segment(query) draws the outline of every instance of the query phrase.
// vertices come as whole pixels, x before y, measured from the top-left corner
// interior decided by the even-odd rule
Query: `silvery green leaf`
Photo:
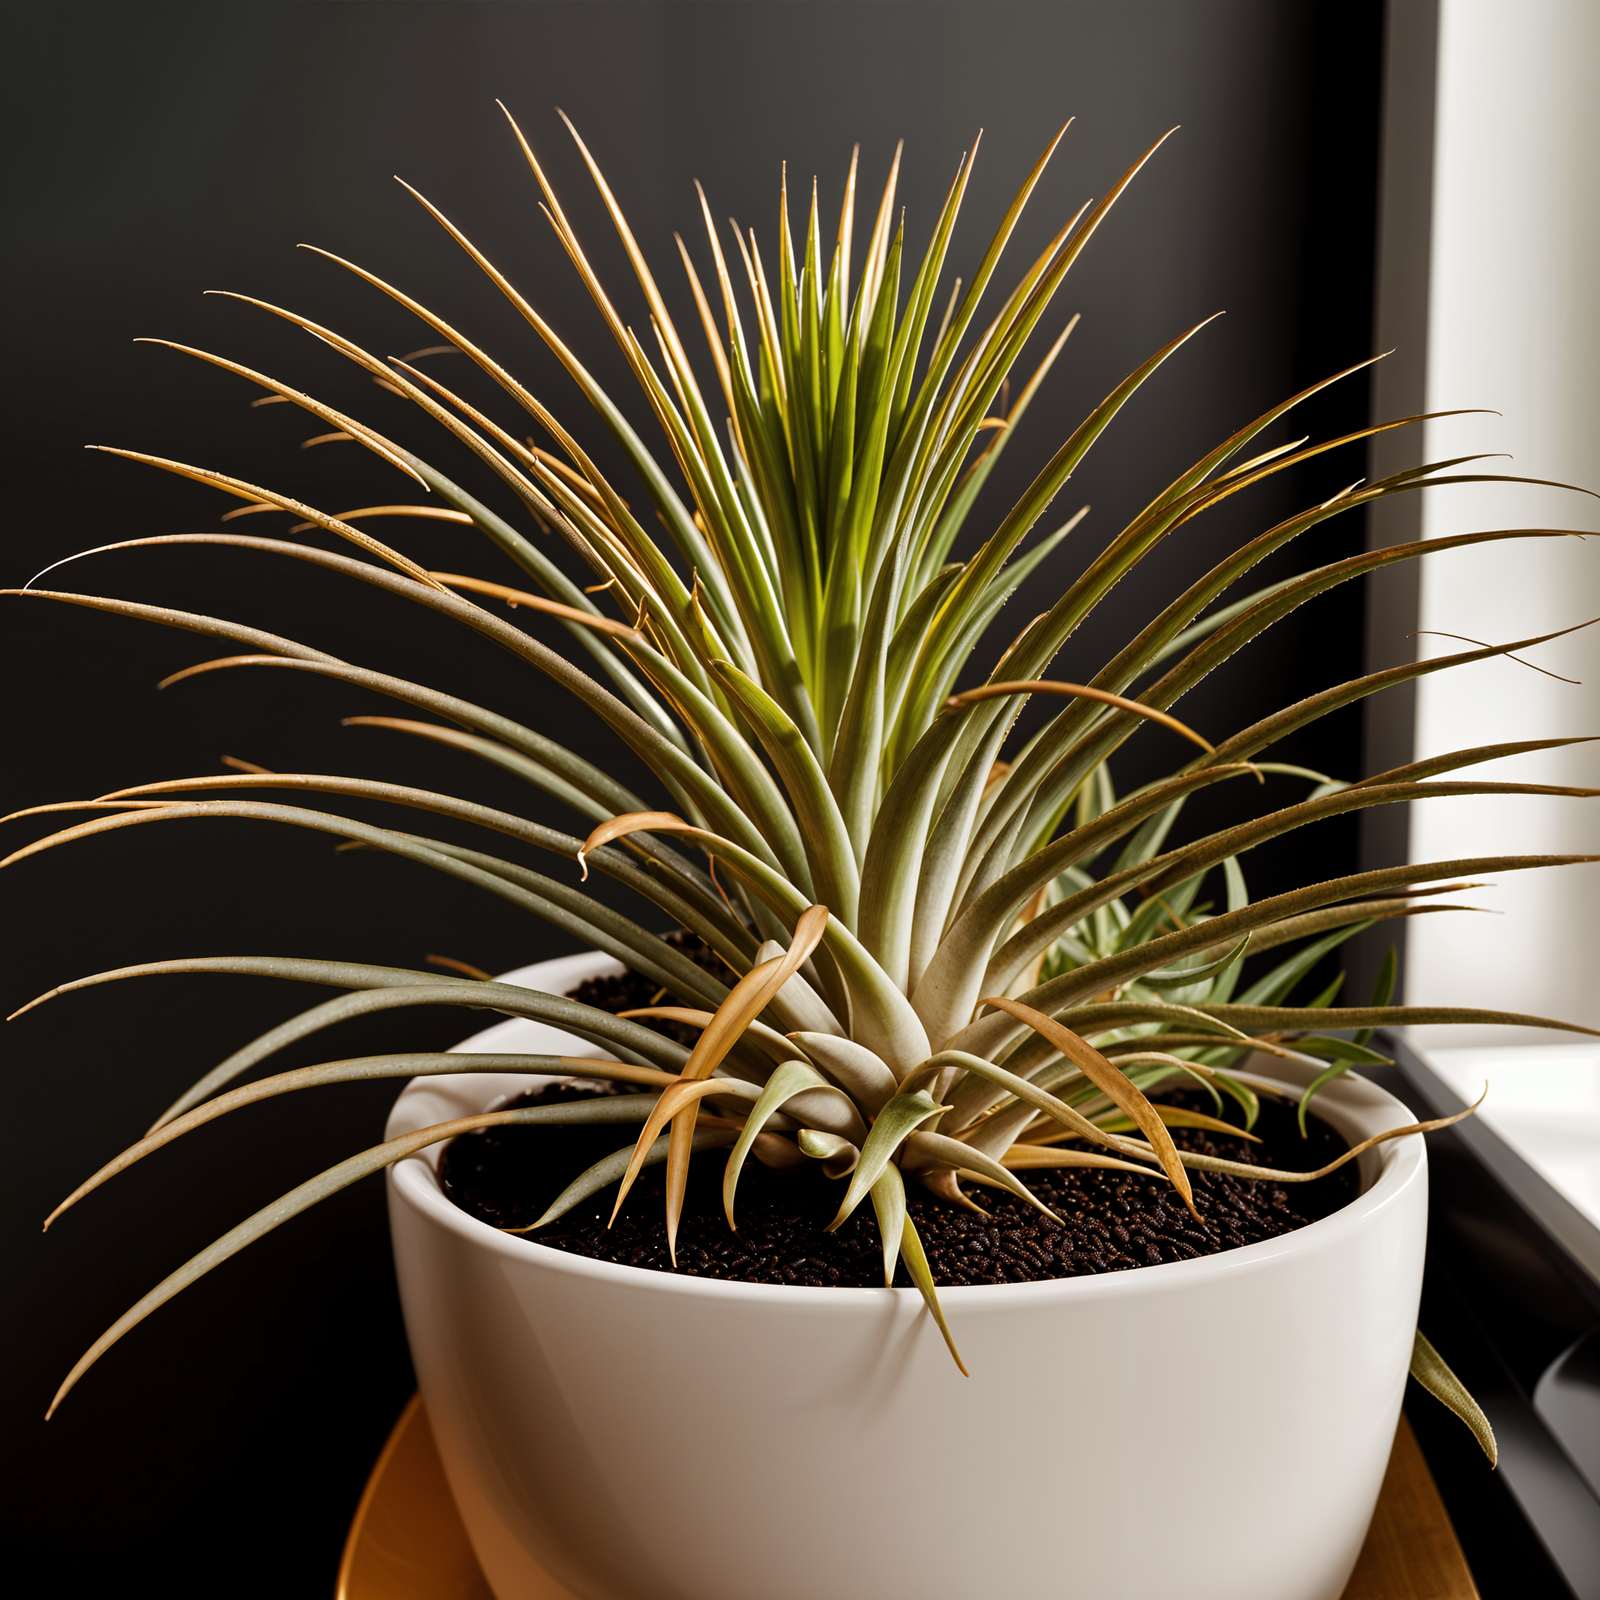
[[[823,1033],[798,1031],[788,1037],[840,1085],[868,1115],[874,1115],[897,1090],[895,1077],[877,1055],[853,1040]]]
[[[807,1156],[822,1163],[830,1177],[842,1177],[853,1171],[859,1160],[859,1146],[852,1141],[835,1134],[803,1126],[798,1132],[797,1141],[800,1150]]]
[[[914,1132],[906,1140],[906,1158],[902,1164],[905,1170],[916,1171],[927,1165],[940,1165],[957,1170],[968,1168],[1009,1191],[1044,1215],[1058,1221],[1062,1220],[1006,1168],[974,1146],[938,1133]]]
[[[1409,1369],[1412,1377],[1467,1425],[1493,1467],[1498,1465],[1497,1443],[1491,1425],[1480,1407],[1419,1328],[1415,1331],[1414,1346]]]
[[[630,1144],[603,1158],[573,1180],[550,1205],[537,1221],[524,1228],[502,1230],[514,1233],[529,1233],[548,1225],[589,1197],[621,1179],[635,1156],[635,1146]],[[696,1153],[725,1147],[735,1137],[725,1130],[701,1129],[692,1134],[691,1148]],[[640,1162],[640,1169],[665,1162],[669,1153],[670,1135],[664,1134],[652,1143]]]
[[[895,1265],[899,1258],[906,1220],[906,1200],[904,1182],[898,1167],[891,1163],[883,1169],[870,1191],[882,1243],[885,1286],[892,1288]]]
[[[70,1372],[53,1398],[47,1417],[52,1414],[79,1379],[125,1333],[181,1291],[257,1239],[336,1192],[424,1148],[482,1128],[528,1122],[538,1107],[487,1113],[454,1120],[419,1130],[352,1156],[277,1199],[215,1241],[152,1289],[100,1336]],[[714,1131],[708,1138],[721,1143],[730,1136]]]
[[[730,1230],[737,1231],[734,1216],[737,1185],[743,1165],[757,1137],[775,1113],[796,1096],[806,1091],[827,1086],[827,1081],[813,1066],[794,1059],[775,1068],[747,1114],[744,1126],[733,1146],[725,1168],[722,1192],[724,1212]]]
[[[946,1108],[921,1089],[913,1093],[898,1092],[878,1113],[862,1149],[862,1154],[845,1196],[827,1231],[834,1231],[848,1218],[898,1152],[908,1135],[928,1119],[940,1113]]]
[[[903,1222],[900,1252],[914,1284],[922,1294],[925,1303],[944,1339],[952,1357],[963,1376],[971,1376],[958,1351],[939,1302],[932,1272],[919,1236],[910,1216],[906,1215]]]

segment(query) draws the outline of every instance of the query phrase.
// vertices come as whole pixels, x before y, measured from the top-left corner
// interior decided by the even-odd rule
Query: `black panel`
[[[1597,1408],[1593,1394],[1554,1401],[1547,1383],[1545,1415],[1535,1401],[1544,1378],[1576,1388],[1586,1380],[1583,1354],[1600,1328],[1600,1232],[1485,1124],[1471,1119],[1429,1135],[1430,1227],[1421,1327],[1485,1410],[1497,1435],[1501,1463],[1493,1474],[1464,1427],[1413,1384],[1406,1405],[1485,1600],[1520,1600],[1546,1596],[1600,1600],[1600,1500],[1563,1438]],[[1390,1038],[1397,1065],[1373,1075],[1424,1119],[1461,1111],[1463,1103],[1405,1042]]]

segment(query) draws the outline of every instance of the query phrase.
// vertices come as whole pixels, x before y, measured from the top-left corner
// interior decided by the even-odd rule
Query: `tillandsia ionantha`
[[[222,1114],[316,1084],[463,1072],[580,1074],[639,1092],[463,1117],[353,1155],[234,1228],[137,1302],[76,1363],[51,1408],[126,1330],[245,1245],[333,1192],[422,1148],[492,1124],[637,1123],[639,1131],[555,1198],[535,1228],[615,1182],[619,1208],[644,1165],[665,1162],[667,1239],[674,1239],[692,1158],[726,1149],[723,1197],[730,1229],[745,1159],[819,1163],[842,1186],[835,1227],[870,1199],[890,1281],[900,1260],[948,1339],[933,1277],[905,1200],[909,1179],[956,1205],[976,1205],[964,1185],[998,1185],[1039,1208],[1023,1174],[1044,1166],[1110,1167],[1165,1179],[1194,1210],[1191,1169],[1294,1184],[1320,1175],[1263,1169],[1177,1149],[1172,1125],[1220,1127],[1225,1095],[1253,1122],[1257,1090],[1229,1069],[1251,1051],[1317,1065],[1311,1088],[1366,1062],[1379,1025],[1468,1021],[1563,1025],[1511,1013],[1391,1005],[1392,961],[1369,1006],[1285,1002],[1328,951],[1377,921],[1418,914],[1474,874],[1559,864],[1579,857],[1489,856],[1359,872],[1252,901],[1240,862],[1253,847],[1325,818],[1425,797],[1594,792],[1441,778],[1551,740],[1460,750],[1351,782],[1259,757],[1296,730],[1392,685],[1541,642],[1486,645],[1340,683],[1210,743],[1168,709],[1263,630],[1330,588],[1418,556],[1417,543],[1347,557],[1226,599],[1260,562],[1319,524],[1399,494],[1487,477],[1456,459],[1353,485],[1241,544],[1078,682],[1048,676],[1108,591],[1200,513],[1258,482],[1403,421],[1249,454],[1250,443],[1333,377],[1250,421],[1163,488],[960,693],[956,685],[1007,598],[1080,521],[1039,529],[1059,491],[1121,407],[1197,329],[1181,332],[1095,406],[967,558],[952,556],[978,497],[1073,329],[1069,321],[1013,393],[1010,378],[1076,259],[1151,152],[1065,224],[1004,295],[989,294],[1003,251],[1063,132],[1029,172],[968,282],[940,282],[974,159],[964,155],[919,262],[895,219],[897,150],[856,271],[856,159],[829,256],[815,190],[798,247],[782,189],[774,253],[736,226],[724,241],[702,192],[706,274],[677,242],[710,360],[699,372],[606,179],[572,130],[649,308],[642,339],[606,293],[530,145],[512,122],[550,222],[638,382],[667,447],[653,454],[614,401],[500,269],[428,200],[416,197],[552,351],[619,446],[668,538],[659,537],[546,404],[460,331],[362,266],[326,256],[405,308],[504,391],[504,416],[477,409],[413,360],[383,359],[289,309],[235,297],[322,339],[498,478],[526,514],[521,529],[372,425],[223,356],[173,345],[300,409],[395,469],[407,501],[331,513],[220,472],[123,449],[113,453],[205,483],[245,502],[222,519],[280,512],[295,520],[283,539],[230,528],[108,545],[223,545],[359,580],[476,631],[572,696],[655,773],[662,795],[638,796],[591,760],[501,713],[259,630],[159,606],[32,587],[17,592],[187,629],[235,648],[173,676],[247,667],[303,671],[392,697],[410,716],[357,718],[481,757],[584,818],[586,838],[454,796],[355,777],[245,770],[150,784],[40,810],[108,812],[37,841],[5,862],[127,826],[210,816],[277,821],[394,854],[497,895],[646,976],[673,1003],[623,1015],[485,978],[316,959],[223,956],[159,961],[82,978],[40,998],[135,975],[221,971],[286,977],[344,990],[239,1050],[168,1107],[145,1137],[88,1179],[52,1217],[134,1163]],[[553,1023],[611,1058],[421,1053],[339,1060],[238,1083],[282,1047],[361,1013],[442,1004]],[[424,568],[367,530],[377,518],[437,518],[480,534],[522,574],[515,582]],[[306,805],[315,796],[376,800],[471,824],[556,860],[549,870]],[[1190,795],[1226,782],[1266,796],[1268,782],[1311,785],[1304,797],[1178,845],[1168,841]],[[1190,755],[1168,776],[1118,796],[1106,763],[1142,731]],[[1487,1425],[1420,1336],[1415,1371],[1488,1440]],[[722,982],[653,931],[663,917],[701,938],[729,969]],[[1179,1080],[1210,1090],[1218,1117],[1151,1103],[1150,1091]],[[642,922],[609,908],[585,887],[596,874],[634,891],[649,909]],[[503,612],[503,601],[553,620],[573,648],[563,655]],[[1430,540],[1428,552],[1561,532],[1515,528]],[[1044,696],[1049,718],[1005,756],[1021,707]],[[546,552],[553,535],[595,576],[581,587]],[[699,1030],[691,1049],[644,1023],[667,1018]],[[1295,947],[1241,990],[1245,960]]]

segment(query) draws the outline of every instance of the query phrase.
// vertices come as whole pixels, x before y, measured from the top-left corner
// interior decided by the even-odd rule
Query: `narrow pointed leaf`
[[[963,1376],[971,1376],[953,1339],[940,1304],[932,1272],[923,1246],[912,1219],[906,1214],[903,1224],[900,1253],[914,1284],[918,1289],[943,1338],[952,1357]]]
[[[870,1191],[882,1243],[885,1287],[892,1288],[896,1262],[899,1258],[907,1211],[904,1182],[898,1167],[891,1163],[885,1167]]]
[[[1166,1127],[1146,1098],[1132,1085],[1121,1070],[1070,1029],[1051,1018],[1021,1003],[1001,997],[983,1001],[1025,1023],[1043,1036],[1131,1118],[1149,1142],[1161,1166],[1191,1212],[1198,1219],[1192,1189]]]
[[[724,1174],[722,1193],[725,1217],[730,1230],[736,1233],[735,1203],[738,1180],[745,1160],[756,1139],[773,1115],[795,1096],[810,1089],[827,1086],[827,1080],[812,1067],[802,1061],[792,1060],[776,1067],[747,1115],[744,1127],[731,1150]]]
[[[947,1109],[921,1089],[913,1093],[899,1093],[883,1106],[877,1115],[862,1151],[861,1160],[852,1176],[848,1190],[827,1231],[835,1231],[853,1212],[894,1157],[909,1134],[929,1119]]]
[[[1493,1429],[1480,1407],[1419,1328],[1415,1331],[1413,1351],[1409,1366],[1410,1374],[1424,1388],[1463,1421],[1476,1439],[1492,1467],[1498,1465],[1498,1449]]]
[[[549,1225],[586,1199],[621,1179],[635,1157],[635,1145],[627,1145],[594,1163],[568,1185],[551,1203],[535,1222],[524,1227],[503,1229],[507,1233],[527,1234]],[[702,1127],[693,1134],[691,1148],[693,1154],[726,1147],[735,1137],[732,1132]],[[644,1155],[640,1163],[641,1168],[658,1165],[667,1161],[670,1139],[663,1133]]]
[[[76,1363],[56,1393],[45,1416],[51,1416],[88,1369],[129,1330],[198,1279],[260,1237],[343,1188],[433,1144],[440,1143],[470,1131],[528,1121],[539,1107],[481,1114],[434,1125],[373,1147],[349,1158],[294,1189],[244,1221],[172,1273],[119,1318]]]

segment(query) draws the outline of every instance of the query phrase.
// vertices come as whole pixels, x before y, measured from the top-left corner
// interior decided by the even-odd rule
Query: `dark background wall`
[[[1093,514],[1009,610],[1006,639],[1161,485],[1217,439],[1298,386],[1368,354],[1380,6],[1270,0],[1046,4],[47,4],[5,6],[5,525],[0,584],[14,586],[73,551],[142,534],[213,528],[230,503],[198,486],[79,448],[107,442],[215,467],[335,510],[393,499],[397,480],[354,446],[298,447],[317,428],[288,406],[250,410],[256,388],[134,337],[150,334],[213,349],[277,374],[461,465],[333,353],[271,317],[200,291],[223,286],[296,307],[385,355],[435,342],[401,311],[295,242],[322,244],[387,276],[494,349],[592,443],[602,432],[539,344],[390,175],[398,172],[437,202],[502,264],[620,397],[628,393],[621,362],[550,233],[494,97],[521,119],[628,318],[644,322],[616,246],[553,107],[574,116],[687,323],[671,230],[706,260],[692,185],[770,240],[781,160],[797,193],[815,171],[833,217],[853,141],[873,204],[897,138],[907,139],[901,198],[919,250],[962,151],[986,131],[952,266],[969,273],[1017,183],[1060,121],[1077,117],[1007,257],[1013,271],[1169,126],[1182,124],[1074,270],[1040,343],[1080,309],[1084,319],[975,519],[987,528],[1084,411],[1149,352],[1204,315],[1227,310],[1128,410],[1057,504]],[[218,1058],[322,994],[242,979],[194,976],[112,986],[60,999],[6,1027],[4,1510],[17,1563],[37,1562],[52,1594],[88,1594],[135,1570],[174,1595],[315,1593],[331,1583],[342,1536],[370,1462],[411,1387],[374,1181],[268,1239],[127,1337],[46,1428],[38,1420],[56,1382],[94,1335],[168,1270],[266,1200],[377,1136],[391,1091],[350,1088],[257,1109],[149,1161],[39,1238],[36,1219]],[[563,949],[550,931],[404,864],[249,822],[126,831],[11,867],[1,881],[6,1011],[64,979],[141,960],[204,953],[297,953],[414,966],[431,950],[498,971]],[[225,753],[277,769],[391,776],[527,809],[527,792],[386,734],[337,725],[380,701],[288,674],[219,673],[155,695],[164,674],[221,652],[195,637],[39,601],[2,600],[0,631],[8,687],[2,810],[216,768]],[[336,580],[263,556],[195,549],[97,555],[50,577],[51,584],[219,613],[502,708],[650,783],[569,707],[493,649]],[[1359,602],[1337,595],[1208,683],[1180,709],[1215,736],[1360,666]],[[1362,474],[1359,452],[1236,503],[1178,539],[1156,573],[1127,584],[1061,665],[1078,677],[1226,547]],[[407,1014],[274,1063],[451,1043],[462,1019]],[[448,530],[391,522],[383,527],[426,563],[497,574],[497,559]],[[1352,716],[1285,757],[1352,773],[1360,734]],[[1360,380],[1310,408],[1294,432],[1337,433],[1366,419]],[[1355,834],[1332,829],[1306,847],[1329,872],[1354,864]],[[1360,548],[1353,522],[1321,533],[1303,563]],[[1262,893],[1303,862],[1264,855],[1250,870]],[[8,848],[49,830],[36,818],[6,823]],[[281,533],[281,517],[236,526]]]

